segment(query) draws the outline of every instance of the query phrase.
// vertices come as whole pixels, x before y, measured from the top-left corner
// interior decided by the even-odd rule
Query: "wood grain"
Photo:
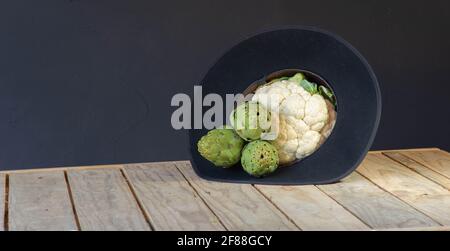
[[[450,225],[450,216],[449,212],[450,206],[450,192],[446,189],[404,166],[379,153],[374,153],[367,156],[357,170],[364,176],[385,190],[393,194],[397,197],[430,217],[442,225]]]
[[[450,231],[450,227],[448,226],[438,226],[434,227],[424,227],[406,228],[399,228],[381,229],[377,231]]]
[[[133,196],[131,191],[122,174],[119,169],[99,169],[97,170],[80,170],[68,171],[68,179],[71,187],[74,203],[79,221],[81,230],[105,230],[109,231],[116,230],[151,230],[136,201]]]
[[[388,152],[390,153],[385,153],[385,155],[394,160],[404,165],[418,173],[441,185],[447,189],[450,190],[450,179],[439,173],[410,158],[403,154],[398,152]]]
[[[298,230],[298,228],[291,222],[274,206],[259,193],[253,186],[244,184],[236,184],[212,182],[201,179],[195,174],[188,162],[179,162],[176,164],[179,169],[190,182],[197,192],[202,197],[228,230]]]
[[[0,174],[0,231],[4,231],[5,205],[5,201],[6,199],[5,194],[6,176],[5,174]]]
[[[63,172],[50,172],[46,173],[9,174],[9,230],[77,230],[76,224],[65,179]]]
[[[296,230],[366,230],[372,228],[376,230],[437,231],[450,230],[450,187],[449,168],[450,154],[437,148],[427,149],[410,149],[370,152],[357,171],[339,183],[319,186],[268,186],[211,182],[198,178],[187,161],[63,168],[51,168],[0,172],[0,232],[4,226],[5,199],[9,199],[8,214],[8,230],[77,230],[77,218],[82,230],[151,230],[150,222],[156,230]],[[6,174],[10,174],[8,198],[4,198],[6,181]],[[67,169],[69,187],[63,175]],[[70,190],[73,196],[74,208],[71,202]]]
[[[0,174],[6,174],[27,173],[36,173],[40,172],[44,173],[47,172],[64,171],[76,169],[77,170],[89,170],[96,169],[94,170],[103,169],[119,169],[123,167],[123,165],[119,164],[115,164],[113,165],[97,165],[83,166],[63,167],[56,167],[44,168],[28,169],[12,170],[0,171]]]
[[[273,202],[284,212],[303,230],[368,230],[369,228],[357,218],[314,186],[271,186],[257,185],[256,187],[267,197]]]
[[[350,211],[360,219],[373,228],[377,229],[390,228],[406,228],[419,227],[440,226],[436,222],[431,219],[397,198],[381,189],[357,173],[353,173],[344,180],[342,182],[328,185],[323,185],[317,186],[323,191]]]
[[[370,151],[367,153],[378,153],[395,152],[402,152],[419,151],[439,151],[440,149],[435,147],[431,147],[429,148],[420,148],[402,149],[394,149],[380,150],[376,150]]]
[[[441,174],[450,179],[450,155],[446,152],[438,150],[434,151],[421,151],[423,152],[417,151],[405,152],[404,155],[420,163]]]
[[[173,163],[150,163],[146,164],[134,164],[126,165],[125,173],[136,194],[138,199],[145,210],[155,230],[182,230],[186,231],[201,230],[225,230],[217,218],[205,204],[188,183]]]

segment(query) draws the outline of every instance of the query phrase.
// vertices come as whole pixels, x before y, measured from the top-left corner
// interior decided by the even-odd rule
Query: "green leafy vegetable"
[[[336,100],[334,95],[333,92],[324,86],[319,86],[319,94],[323,96],[323,97],[327,99],[335,106],[336,106]]]
[[[302,81],[301,79],[300,86],[302,87],[308,92],[312,95],[316,94],[318,91],[317,86],[318,85],[305,79],[303,79]]]
[[[289,80],[300,84],[301,81],[305,79],[304,74],[302,73],[296,73],[295,75],[289,78]]]

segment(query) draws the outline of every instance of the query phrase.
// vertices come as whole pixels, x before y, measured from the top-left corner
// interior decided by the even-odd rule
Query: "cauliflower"
[[[277,136],[270,142],[278,149],[279,160],[280,164],[287,164],[297,159],[301,159],[313,153],[325,140],[330,134],[334,126],[336,115],[333,104],[320,95],[315,84],[310,83],[303,79],[303,75],[297,73],[294,77],[282,80],[274,81],[257,89],[251,101],[257,102],[272,112],[272,118],[277,119],[279,125],[275,132]]]

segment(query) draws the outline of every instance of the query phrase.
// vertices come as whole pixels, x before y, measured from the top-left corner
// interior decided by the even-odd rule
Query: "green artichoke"
[[[213,163],[215,166],[228,167],[232,166],[239,162],[241,156],[241,152],[244,145],[244,140],[235,133],[233,129],[224,128],[226,129],[215,129],[210,131],[198,141],[197,145],[199,153],[206,159]]]
[[[235,130],[237,134],[247,141],[250,141],[260,139],[262,133],[269,132],[271,124],[271,113],[258,103],[256,102],[245,102],[237,107],[230,115],[230,121],[232,126]]]
[[[241,163],[245,171],[251,175],[258,177],[264,176],[273,172],[278,168],[279,161],[278,152],[276,148],[271,144],[269,142],[260,140],[256,140],[251,142],[245,146],[242,152]]]

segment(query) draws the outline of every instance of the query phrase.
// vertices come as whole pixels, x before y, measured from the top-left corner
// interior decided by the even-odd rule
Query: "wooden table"
[[[5,214],[0,220],[0,230],[374,230],[450,230],[450,154],[442,150],[431,148],[403,150],[371,152],[356,171],[340,183],[315,186],[268,186],[220,183],[207,181],[197,178],[188,161],[100,166],[42,169],[0,172],[0,212]]]

